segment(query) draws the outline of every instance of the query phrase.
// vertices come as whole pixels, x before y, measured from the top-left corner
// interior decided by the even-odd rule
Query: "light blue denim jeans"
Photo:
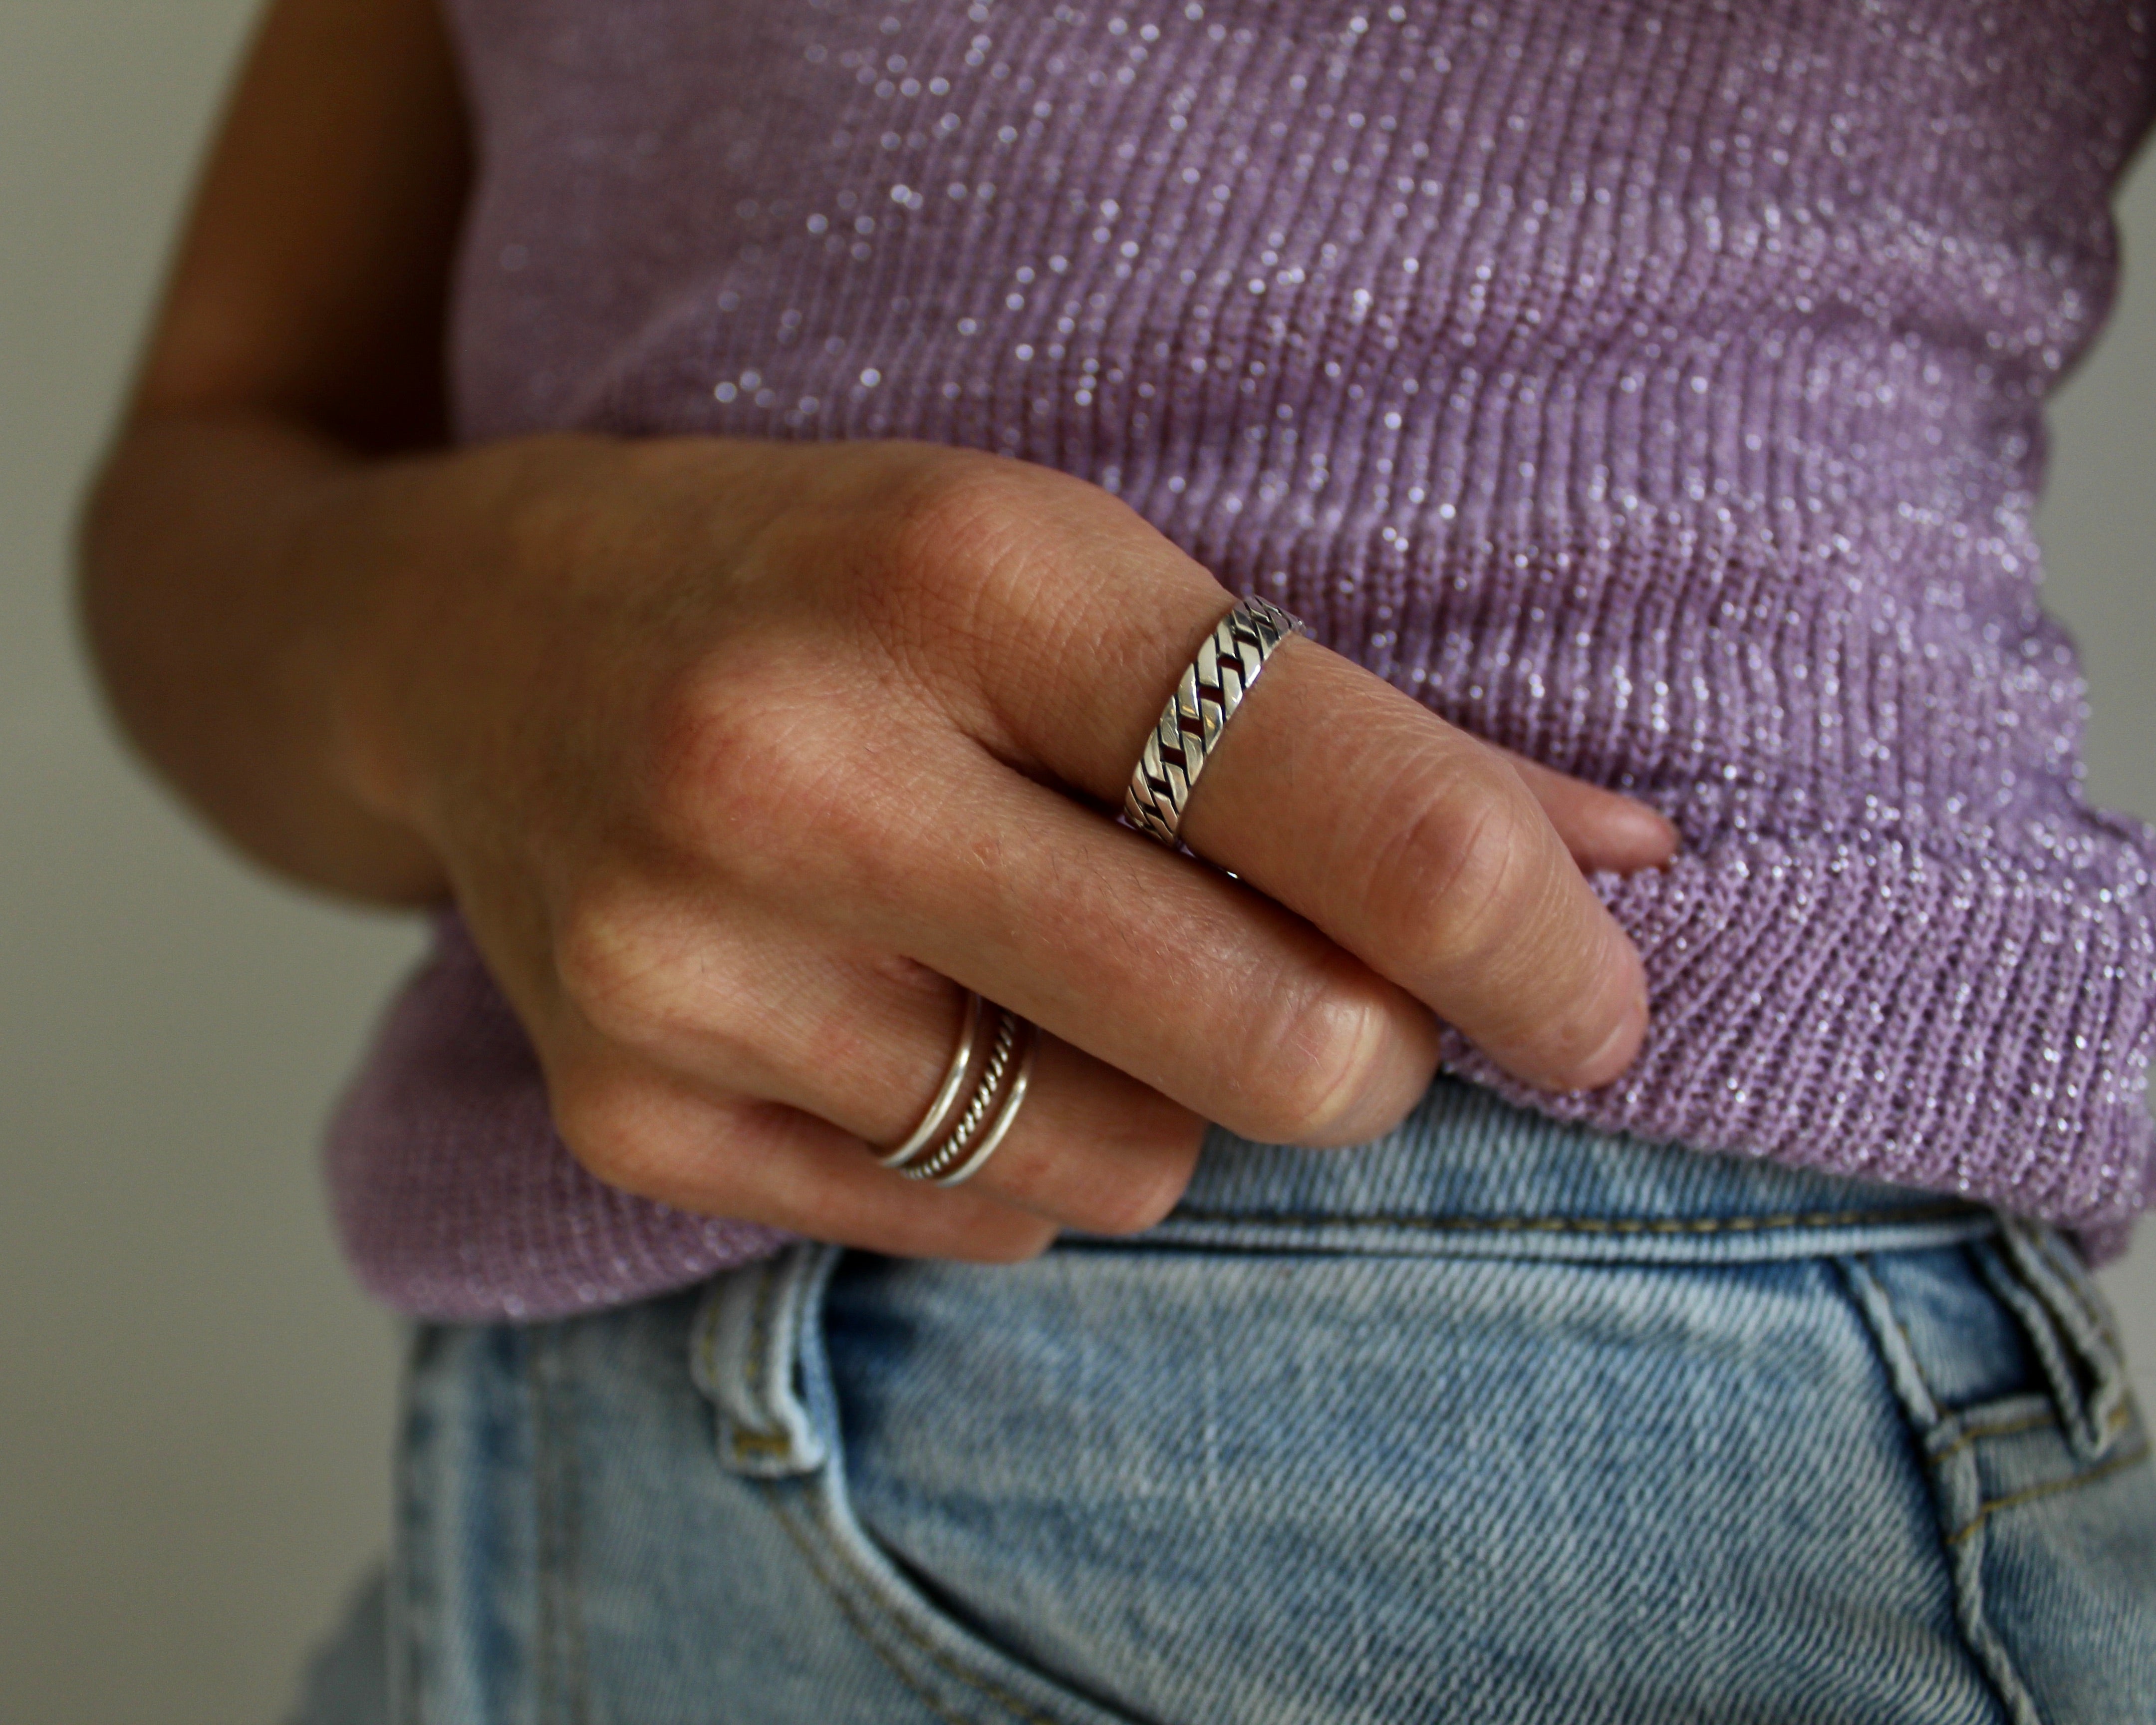
[[[1364,1150],[1311,1153],[1216,1140],[1178,1214],[1140,1240],[1072,1241],[1014,1269],[896,1261],[808,1245],[680,1296],[566,1322],[423,1331],[411,1369],[398,1551],[388,1584],[317,1670],[309,1725],[394,1717],[402,1725],[1105,1725],[1105,1722],[1481,1722],[2093,1725],[2156,1720],[2156,1491],[2109,1317],[2071,1249],[2056,1235],[1949,1201],[1563,1127],[1445,1081],[1400,1132]]]

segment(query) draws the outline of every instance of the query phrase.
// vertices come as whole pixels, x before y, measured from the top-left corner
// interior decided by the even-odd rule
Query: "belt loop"
[[[770,1480],[813,1472],[828,1461],[831,1447],[803,1396],[805,1352],[818,1346],[823,1292],[843,1249],[804,1241],[772,1258],[723,1275],[710,1285],[690,1335],[692,1376],[716,1409],[716,1448],[720,1463],[737,1474]]]
[[[2077,1452],[2087,1460],[2101,1456],[2129,1424],[2130,1384],[2113,1325],[2100,1295],[2056,1230],[2019,1219],[2004,1217],[1995,1245],[1979,1249],[1979,1262],[1994,1290],[2014,1312],[2028,1337],[2051,1387],[2063,1430]]]

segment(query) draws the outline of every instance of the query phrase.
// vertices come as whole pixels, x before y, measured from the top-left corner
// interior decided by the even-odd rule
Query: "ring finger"
[[[923,1117],[948,1070],[964,1018],[964,995],[956,983],[906,959],[834,948],[814,929],[742,915],[737,910],[685,919],[691,953],[670,939],[669,993],[654,999],[650,981],[660,967],[635,967],[646,979],[632,1011],[587,1000],[587,1029],[709,1095],[774,1101],[823,1119],[872,1147],[899,1144]],[[1204,1127],[1199,1117],[1119,1070],[1044,1031],[1024,1100],[1004,1139],[969,1183],[973,1191],[1087,1232],[1123,1233],[1148,1226],[1171,1209],[1193,1170]]]

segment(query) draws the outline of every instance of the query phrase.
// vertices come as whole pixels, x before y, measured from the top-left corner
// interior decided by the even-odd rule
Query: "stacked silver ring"
[[[1039,1031],[1030,1022],[968,990],[960,1034],[950,1063],[927,1113],[906,1139],[877,1159],[910,1179],[931,1181],[945,1187],[961,1185],[983,1166],[1007,1137],[1027,1091],[1038,1046]]]
[[[1301,621],[1262,598],[1250,598],[1238,604],[1216,627],[1185,671],[1144,746],[1127,791],[1124,813],[1135,827],[1171,849],[1179,845],[1179,828],[1191,793],[1214,746],[1272,654],[1288,636],[1303,631]]]

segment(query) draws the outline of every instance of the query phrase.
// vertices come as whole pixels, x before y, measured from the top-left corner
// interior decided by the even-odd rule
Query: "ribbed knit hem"
[[[1619,1082],[1596,1091],[1551,1096],[1512,1081],[1456,1034],[1448,1036],[1447,1067],[1543,1113],[1655,1139],[1948,1194],[2076,1229],[2107,1252],[2123,1246],[2120,1229],[2143,1209],[2155,1137],[2144,1095],[2156,1003],[2156,959],[2146,918],[2107,890],[2083,895],[2044,880],[1973,861],[1940,859],[1873,839],[1868,850],[1729,839],[1660,873],[1598,878],[1597,889],[1643,952],[1653,999],[1654,1022],[1641,1056]]]
[[[434,953],[392,1007],[368,1060],[334,1118],[326,1146],[328,1173],[341,1240],[355,1274],[372,1295],[408,1315],[445,1321],[536,1320],[618,1306],[688,1285],[776,1250],[791,1236],[751,1223],[697,1216],[606,1187],[582,1168],[553,1129],[541,1070],[524,1033],[457,918],[440,919]]]
[[[2046,880],[1886,845],[1867,850],[1730,839],[1656,873],[1598,878],[1597,888],[1644,953],[1656,1014],[1644,1053],[1620,1081],[1598,1091],[1551,1096],[1513,1081],[1456,1035],[1448,1038],[1447,1067],[1533,1111],[1636,1137],[1950,1194],[2073,1228],[2093,1256],[2116,1256],[2143,1204],[2155,1133],[2143,1097],[2156,998],[2156,959],[2145,918],[2106,891],[2084,896]],[[788,1236],[752,1224],[699,1217],[606,1188],[578,1165],[551,1126],[541,1074],[526,1040],[456,918],[446,917],[433,957],[398,1001],[329,1135],[329,1170],[344,1247],[364,1285],[401,1312],[443,1320],[537,1319],[625,1303],[683,1286],[776,1250]]]

